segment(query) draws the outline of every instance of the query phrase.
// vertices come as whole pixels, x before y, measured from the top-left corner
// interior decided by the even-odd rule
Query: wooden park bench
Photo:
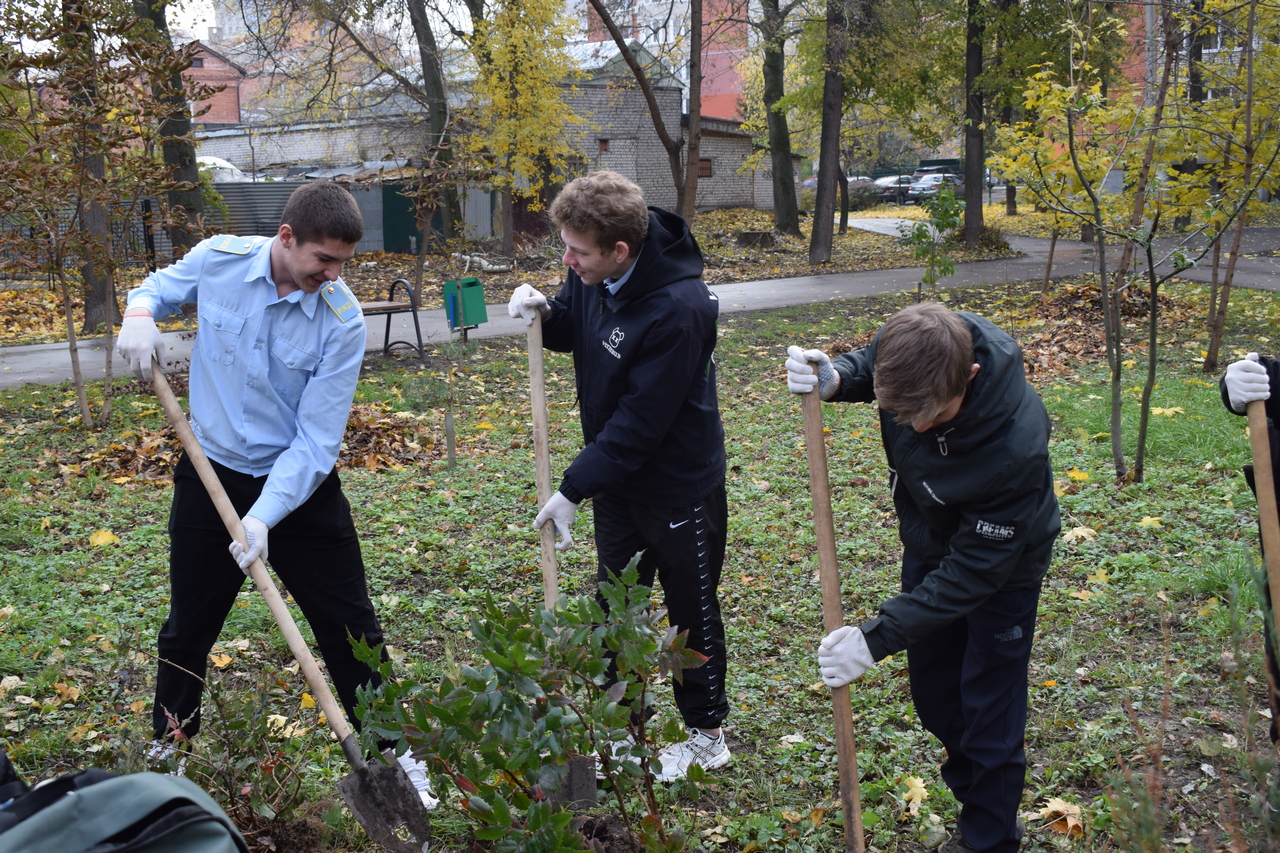
[[[392,348],[398,346],[407,346],[415,350],[420,359],[424,357],[424,352],[419,321],[417,313],[418,309],[416,298],[410,285],[404,278],[393,281],[389,289],[387,301],[361,302],[359,306],[366,317],[386,315],[383,354],[387,355]],[[412,315],[417,345],[409,341],[390,341],[391,315],[408,312]],[[403,285],[405,301],[398,301],[395,296],[398,285]]]

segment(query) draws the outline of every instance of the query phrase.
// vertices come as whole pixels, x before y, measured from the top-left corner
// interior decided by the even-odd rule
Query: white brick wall
[[[305,165],[317,168],[347,166],[359,162],[420,155],[422,125],[400,117],[375,124],[354,120],[342,123],[316,123],[216,130],[197,134],[199,154],[221,157],[246,170]],[[674,209],[677,196],[666,151],[658,137],[641,91],[633,86],[596,82],[572,86],[566,97],[570,109],[587,121],[569,129],[569,141],[589,169],[605,168],[617,171],[642,186],[649,204]],[[753,149],[753,142],[731,122],[713,121],[705,123],[700,157],[712,160],[712,177],[699,180],[697,208],[751,207],[772,211],[772,189],[766,169],[740,173],[740,166]],[[673,85],[654,89],[668,134],[681,134],[681,90]],[[601,140],[608,140],[607,151],[601,151]]]

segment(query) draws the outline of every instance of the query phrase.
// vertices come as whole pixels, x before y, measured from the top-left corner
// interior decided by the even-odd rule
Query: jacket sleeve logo
[[[1013,525],[1001,525],[978,519],[976,526],[976,530],[977,534],[985,538],[1001,541],[1011,540],[1014,537],[1016,529]]]

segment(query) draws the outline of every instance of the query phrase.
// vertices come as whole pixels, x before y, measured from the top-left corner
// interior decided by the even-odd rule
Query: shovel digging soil
[[[829,633],[843,626],[843,615],[829,486],[820,398],[816,387],[802,396],[802,413],[817,545],[825,631]],[[832,689],[834,721],[837,746],[841,804],[845,820],[845,853],[863,853],[865,845],[860,804],[856,745],[853,726],[850,689],[847,685]]]
[[[542,330],[541,317],[536,315],[527,330],[530,389],[535,455],[538,508],[542,508],[552,495]],[[597,805],[595,762],[588,758],[576,758],[567,763],[561,788],[556,795],[557,799],[573,809],[585,809]],[[555,524],[549,520],[540,528],[541,564],[545,607],[549,610],[554,609],[558,596],[557,565],[555,547]]]
[[[1273,630],[1280,632],[1280,514],[1277,509],[1268,427],[1264,401],[1257,400],[1247,403],[1248,425],[1250,438],[1257,506],[1259,511],[1260,533],[1268,587],[1271,597],[1274,621]]]
[[[314,696],[334,732],[353,771],[338,782],[338,789],[351,811],[373,841],[391,853],[425,853],[429,850],[430,820],[417,791],[398,763],[367,762],[344,715],[261,560],[256,560],[250,568],[251,577],[268,606],[307,680]],[[168,385],[158,364],[152,363],[153,388],[231,536],[244,544],[245,536],[240,519],[197,440],[180,405]]]

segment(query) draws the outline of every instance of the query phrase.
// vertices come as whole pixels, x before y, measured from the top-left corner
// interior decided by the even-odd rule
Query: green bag
[[[0,853],[249,853],[245,841],[215,801],[189,779],[152,773],[118,775],[99,770],[89,770],[60,778],[29,791],[12,791],[13,798],[0,806]]]

